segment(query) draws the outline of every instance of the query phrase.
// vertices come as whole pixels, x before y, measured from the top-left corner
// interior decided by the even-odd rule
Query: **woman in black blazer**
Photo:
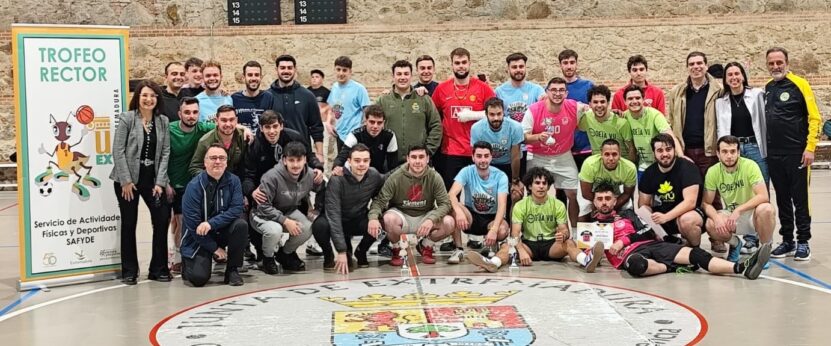
[[[169,119],[161,113],[163,105],[161,88],[152,81],[143,80],[136,87],[129,105],[129,111],[119,114],[113,148],[114,167],[110,177],[113,181],[121,215],[121,244],[122,282],[129,285],[136,284],[139,271],[136,246],[136,229],[138,209],[138,197],[141,196],[150,211],[153,231],[152,252],[148,278],[155,281],[169,282],[171,277],[167,264],[167,231],[170,215],[164,192],[168,183],[167,168],[170,150],[169,134],[168,129]]]

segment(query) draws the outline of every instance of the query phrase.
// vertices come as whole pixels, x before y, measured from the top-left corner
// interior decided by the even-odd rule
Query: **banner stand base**
[[[117,279],[119,276],[119,272],[108,272],[102,273],[88,274],[49,279],[28,281],[18,281],[17,288],[18,291],[27,291],[35,289],[48,289],[54,287],[65,286],[69,285]]]

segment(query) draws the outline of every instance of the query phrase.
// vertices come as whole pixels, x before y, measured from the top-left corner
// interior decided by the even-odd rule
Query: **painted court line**
[[[818,291],[824,293],[831,294],[831,290],[816,286],[791,280],[778,278],[765,275],[760,275],[760,278],[763,278],[783,283],[797,286]]]
[[[38,289],[35,289],[28,292],[11,303],[2,309],[0,309],[0,316],[4,315],[19,305],[33,296],[37,294],[42,290]]]
[[[805,279],[814,283],[828,290],[831,290],[831,285],[820,280],[808,274],[775,260],[768,261],[777,265],[785,270]]]
[[[2,208],[1,210],[0,208],[0,212],[4,211],[13,207],[17,206],[17,203],[13,203],[13,204]]]

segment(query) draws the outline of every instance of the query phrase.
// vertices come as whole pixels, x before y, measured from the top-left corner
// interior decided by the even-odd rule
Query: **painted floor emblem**
[[[150,333],[151,343],[158,345],[255,345],[272,344],[321,345],[560,345],[682,345],[701,340],[707,329],[706,321],[694,310],[677,302],[645,293],[593,284],[542,278],[475,276],[424,276],[419,278],[375,278],[281,287],[229,297],[186,309],[159,322]]]

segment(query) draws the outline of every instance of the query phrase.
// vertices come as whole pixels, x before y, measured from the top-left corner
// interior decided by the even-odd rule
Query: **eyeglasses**
[[[217,155],[219,156],[207,156],[208,160],[213,161],[223,161],[227,160],[227,156]]]

